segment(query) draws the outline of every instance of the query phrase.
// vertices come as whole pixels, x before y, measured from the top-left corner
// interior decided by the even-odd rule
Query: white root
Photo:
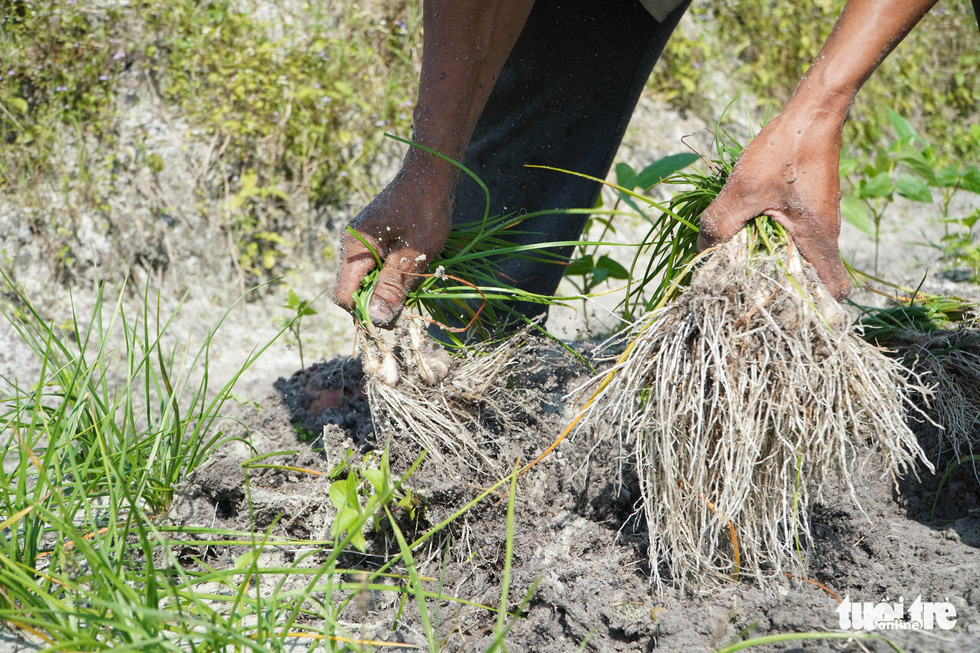
[[[378,371],[377,378],[383,383],[390,386],[398,385],[400,377],[400,368],[399,363],[394,353],[390,350],[384,352],[382,358]]]
[[[493,456],[495,436],[486,430],[480,421],[485,410],[493,408],[497,416],[505,419],[505,411],[496,409],[497,378],[510,364],[517,349],[526,339],[520,335],[509,338],[499,345],[471,349],[467,354],[454,357],[425,333],[421,320],[406,315],[395,332],[395,340],[401,344],[397,354],[388,342],[369,334],[364,348],[364,368],[367,378],[366,388],[377,432],[400,442],[406,440],[429,452],[430,457],[445,464],[449,458],[485,473],[498,473],[498,463]]]
[[[905,418],[918,413],[910,397],[931,394],[895,362],[857,337],[812,271],[792,262],[793,276],[787,275],[785,256],[747,256],[744,234],[713,253],[696,273],[691,284],[674,303],[642,318],[623,339],[628,347],[609,383],[601,389],[580,423],[596,427],[633,449],[640,476],[642,498],[650,533],[650,556],[657,585],[749,576],[762,582],[805,567],[804,551],[810,531],[809,510],[831,479],[840,479],[856,501],[853,483],[863,469],[885,476],[903,473],[925,456]]]
[[[935,443],[928,452],[930,459],[943,467],[951,461],[967,459],[980,453],[980,330],[973,328],[926,333],[904,330],[887,343],[895,358],[899,360],[915,374],[926,379],[936,387],[935,399],[929,402],[928,412],[933,421],[940,426]],[[974,471],[980,479],[980,462],[974,461]]]
[[[396,385],[400,377],[400,366],[390,344],[376,331],[372,328],[363,331],[361,340],[362,370],[369,379],[375,379],[388,385]]]

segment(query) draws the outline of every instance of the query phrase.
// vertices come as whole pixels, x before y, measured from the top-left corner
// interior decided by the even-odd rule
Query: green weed
[[[861,157],[842,155],[840,164],[841,178],[850,181],[850,188],[841,201],[841,214],[850,223],[875,239],[875,273],[877,273],[878,252],[881,223],[887,208],[898,197],[926,204],[934,203],[933,190],[941,194],[941,218],[948,228],[941,245],[948,259],[969,259],[973,244],[970,240],[977,217],[955,218],[949,214],[953,197],[960,192],[980,193],[980,170],[977,166],[946,163],[933,146],[914,129],[910,123],[890,108],[886,113],[896,138],[886,146],[878,146],[873,157],[863,162]],[[980,129],[975,125],[970,137],[980,146]],[[951,234],[949,226],[959,227]]]
[[[367,521],[373,521],[377,530],[377,512],[389,506],[375,505],[375,513],[366,513],[365,501],[370,504],[372,496],[388,493],[391,505],[404,511],[414,521],[418,503],[410,489],[387,491],[394,486],[388,461],[388,452],[386,448],[380,455],[369,451],[359,463],[354,460],[354,453],[349,450],[347,458],[330,471],[330,478],[338,478],[329,486],[328,497],[338,511],[330,533],[336,538],[345,533],[351,533],[351,545],[363,553],[368,547],[362,531],[358,530]]]
[[[223,432],[214,428],[234,383],[263,350],[251,353],[240,372],[217,391],[209,386],[208,361],[214,334],[230,313],[225,311],[197,352],[165,345],[167,331],[176,314],[163,318],[146,299],[141,311],[133,317],[123,307],[124,284],[110,313],[103,313],[107,304],[104,284],[97,288],[93,313],[86,321],[74,313],[68,332],[46,323],[25,295],[0,270],[9,298],[0,303],[0,315],[18,331],[26,346],[38,357],[43,370],[40,382],[24,388],[16,379],[2,379],[9,387],[3,424],[31,442],[48,441],[47,446],[63,452],[62,464],[78,465],[71,475],[86,481],[89,494],[101,494],[113,471],[129,481],[128,491],[139,497],[153,515],[167,509],[176,485],[205,460],[211,451],[227,439]],[[111,344],[116,337],[122,338],[125,356],[118,360]],[[201,373],[199,381],[192,380],[192,369]]]
[[[303,300],[294,290],[289,289],[287,295],[287,301],[282,307],[292,312],[291,316],[280,319],[280,325],[285,327],[289,331],[296,341],[299,350],[300,360],[300,364],[302,368],[306,367],[303,354],[303,341],[301,335],[301,330],[303,318],[317,314],[317,311],[312,308],[312,303],[317,300]]]
[[[320,229],[313,220],[317,207],[370,196],[382,183],[372,176],[385,128],[408,129],[417,75],[415,53],[420,44],[421,8],[407,3],[306,5],[261,17],[223,0],[203,3],[177,0],[95,8],[65,0],[37,2],[7,2],[0,25],[0,187],[17,191],[17,205],[47,210],[46,191],[64,194],[69,205],[110,218],[105,186],[115,184],[118,167],[130,159],[115,146],[119,127],[114,112],[122,78],[130,85],[149,81],[169,107],[210,150],[192,182],[206,212],[228,234],[229,256],[247,283],[273,279],[290,266],[291,257]],[[76,228],[71,215],[46,215],[31,226],[45,238],[69,281],[77,263],[72,240]],[[168,167],[162,156],[136,143],[132,162],[157,176]],[[210,212],[216,198],[226,198],[220,212]],[[161,199],[160,214],[169,215],[174,207]]]
[[[0,122],[0,187],[11,189],[29,183],[29,179],[51,173],[58,154],[57,146],[64,128],[104,138],[102,115],[114,97],[117,78],[129,61],[131,45],[122,30],[120,9],[108,5],[95,8],[66,0],[45,0],[38,2],[15,1],[3,3],[0,19]],[[33,156],[25,156],[25,149],[32,152]]]
[[[420,502],[405,485],[421,458],[397,479],[389,471],[386,452],[359,462],[349,459],[332,470],[331,500],[343,494],[332,541],[298,541],[272,537],[276,519],[263,534],[199,526],[169,526],[162,518],[180,481],[190,475],[226,437],[218,427],[220,411],[241,371],[216,392],[208,384],[207,359],[223,314],[198,352],[163,345],[172,317],[160,317],[147,300],[135,315],[125,310],[121,298],[112,304],[103,285],[96,292],[93,313],[85,319],[76,314],[65,330],[45,322],[26,296],[5,276],[0,315],[18,330],[26,347],[37,354],[42,371],[34,384],[5,378],[0,403],[0,454],[5,462],[0,471],[0,620],[57,650],[99,650],[115,648],[161,651],[284,651],[299,641],[320,641],[327,650],[366,650],[376,646],[342,624],[337,615],[362,592],[390,592],[412,603],[421,615],[430,651],[440,649],[438,620],[426,620],[431,606],[451,601],[498,614],[500,643],[515,616],[504,597],[499,606],[484,606],[428,588],[412,552],[510,480],[512,484],[508,538],[513,538],[513,479],[507,477],[410,543],[401,532],[403,515],[415,520]],[[379,570],[365,571],[338,568],[337,561],[350,547],[363,550],[365,527],[388,524],[400,547]],[[207,560],[183,553],[196,547],[227,548],[234,562],[214,569]],[[267,550],[301,549],[290,564],[279,567],[260,562]],[[290,452],[274,452],[244,462],[246,496],[250,496],[249,470],[274,466],[265,459]],[[268,345],[249,354],[245,369]],[[201,382],[190,382],[192,368],[198,370]],[[344,581],[344,574],[358,574],[358,582]]]

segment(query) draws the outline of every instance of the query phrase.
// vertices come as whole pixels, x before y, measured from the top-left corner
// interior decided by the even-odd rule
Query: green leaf
[[[679,153],[662,158],[647,167],[637,175],[635,185],[646,190],[655,185],[698,160],[698,155],[693,153]]]
[[[10,101],[14,108],[18,110],[21,114],[27,114],[29,107],[28,103],[25,99],[18,97],[13,97]]]
[[[894,190],[890,176],[887,172],[880,172],[871,178],[860,182],[855,196],[860,199],[889,197]]]
[[[843,198],[840,203],[840,208],[842,216],[846,221],[863,233],[870,236],[874,237],[874,226],[870,215],[864,203],[854,198]]]
[[[925,181],[931,185],[938,185],[936,174],[934,168],[934,162],[929,160],[924,152],[911,148],[907,148],[899,155],[898,160]]]
[[[625,279],[629,278],[629,272],[620,264],[606,255],[602,255],[596,263],[596,269],[605,271],[606,275],[604,276],[618,279]]]
[[[964,189],[977,194],[980,194],[980,169],[971,165],[964,170],[961,176],[961,187]]]
[[[905,142],[911,142],[916,141],[925,144],[925,142],[919,135],[908,121],[892,109],[888,109],[888,118],[900,141]]]
[[[870,178],[880,173],[886,172],[890,173],[894,166],[892,155],[889,151],[881,147],[876,148],[876,153],[874,161],[874,171],[867,174]]]
[[[895,185],[896,190],[900,196],[904,197],[911,200],[926,203],[932,203],[933,198],[927,184],[920,179],[906,173],[902,173],[898,178]]]
[[[935,185],[939,187],[946,188],[954,186],[959,183],[961,175],[957,165],[950,164],[936,171],[936,181]]]
[[[347,478],[335,481],[329,486],[328,495],[331,502],[338,511],[344,511],[348,509],[353,509],[360,512],[360,504],[357,495],[357,479],[355,475],[351,474]]]
[[[395,504],[405,510],[411,510],[414,508],[413,503],[413,499],[412,494],[410,490],[406,491],[408,492]]]
[[[359,514],[353,510],[349,510],[345,509],[340,511],[337,515],[333,524],[331,533],[333,537],[338,537],[347,532],[357,524]]]
[[[368,468],[362,470],[363,476],[368,480],[378,493],[387,493],[389,486],[387,475],[380,468]]]
[[[629,164],[621,162],[621,163],[616,164],[615,169],[617,181],[617,185],[627,188],[631,190],[636,187],[636,179],[637,175],[634,169]]]
[[[845,177],[857,170],[860,164],[857,158],[841,156],[839,166],[839,177]]]
[[[595,266],[592,255],[587,255],[574,260],[566,267],[565,274],[568,275],[585,275],[590,273],[594,270]]]
[[[366,540],[362,532],[359,531],[353,535],[351,539],[351,543],[356,549],[362,553],[365,553],[367,548]]]
[[[959,222],[966,227],[971,230],[977,223],[980,219],[980,209],[978,209],[968,216],[968,217],[960,219]]]
[[[344,488],[345,480],[338,480],[331,484],[328,490],[328,497],[335,508],[341,510],[347,505],[346,492]]]
[[[251,549],[236,558],[233,564],[233,569],[242,569],[250,566],[255,562],[259,554],[259,549]]]

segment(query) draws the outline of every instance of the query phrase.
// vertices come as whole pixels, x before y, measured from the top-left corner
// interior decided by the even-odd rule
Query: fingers
[[[374,257],[368,249],[352,235],[345,232],[342,237],[341,243],[341,263],[333,293],[333,299],[336,304],[349,311],[354,310],[354,302],[353,295],[360,287],[362,279],[375,267],[376,263]]]
[[[753,218],[759,215],[768,215],[784,226],[805,259],[814,266],[820,279],[834,298],[839,301],[849,294],[851,287],[850,279],[841,259],[838,245],[839,221],[827,215],[790,215],[784,211],[771,209],[763,205],[753,205],[738,199],[738,195],[727,191],[727,186],[702,215],[698,244],[701,251],[730,239]]]
[[[825,247],[814,246],[807,240],[794,240],[798,246],[802,255],[814,266],[820,279],[834,298],[839,301],[847,297],[851,289],[850,278],[840,256],[839,250],[835,245],[830,252]]]
[[[392,249],[385,257],[368,307],[369,317],[376,326],[383,328],[392,328],[400,314],[408,294],[421,279],[420,275],[427,270],[428,258],[414,248],[403,245]],[[361,287],[362,279],[376,267],[375,258],[365,245],[348,232],[342,238],[342,261],[333,294],[334,303],[349,311],[354,311],[354,295]],[[372,243],[379,255],[385,256],[381,244],[376,245]]]
[[[369,315],[372,323],[381,328],[392,328],[400,314],[409,293],[421,280],[420,275],[426,271],[428,262],[426,256],[409,247],[394,249],[389,253],[379,274],[377,283],[369,305]]]
[[[833,297],[839,301],[847,297],[851,289],[850,278],[841,259],[838,245],[839,221],[827,219],[813,219],[807,220],[807,216],[797,220],[791,219],[781,212],[773,212],[772,217],[785,227],[804,258],[815,268],[820,279]]]

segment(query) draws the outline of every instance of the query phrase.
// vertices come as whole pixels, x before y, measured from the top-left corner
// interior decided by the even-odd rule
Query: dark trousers
[[[605,179],[644,86],[669,37],[688,6],[687,1],[659,24],[636,0],[537,0],[521,35],[505,65],[476,126],[464,162],[490,188],[490,215],[594,207],[602,185],[586,179],[553,171],[525,168],[526,164],[546,165]],[[565,268],[561,265],[511,258],[495,263],[503,282],[537,294],[550,295],[556,290]],[[530,218],[520,224],[519,230],[532,233],[511,237],[515,244],[577,240],[588,216],[556,214]],[[454,225],[482,218],[487,200],[481,188],[464,174],[457,188]],[[544,312],[540,304],[524,304],[516,307],[530,318]],[[557,251],[568,257],[573,247],[564,247]]]

